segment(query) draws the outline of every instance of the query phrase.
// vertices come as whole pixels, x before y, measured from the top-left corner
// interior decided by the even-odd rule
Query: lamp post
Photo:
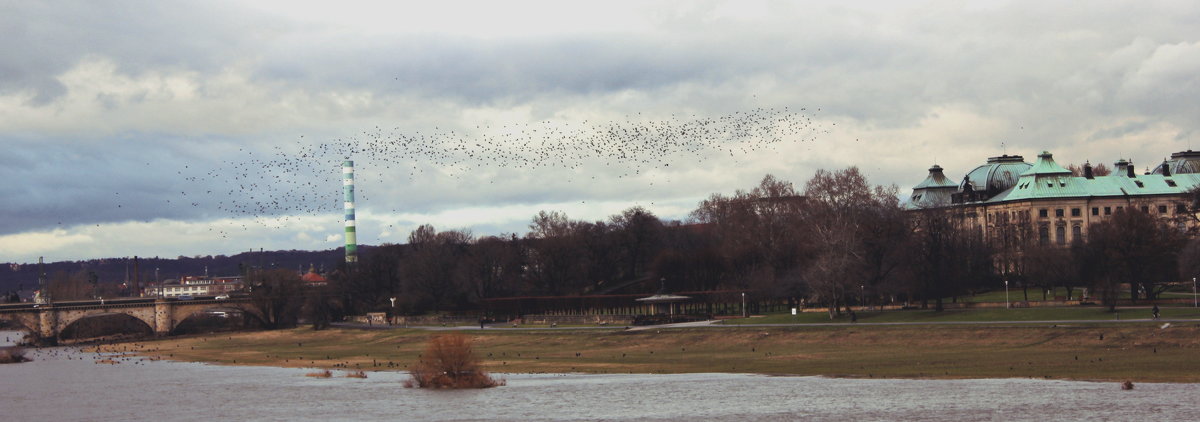
[[[864,310],[866,309],[865,292],[865,285],[860,285],[860,296],[861,298],[860,309]]]
[[[742,299],[742,308],[743,318],[747,318],[746,310],[746,306],[745,293],[743,292],[741,293]]]
[[[1193,276],[1193,289],[1194,307],[1200,307],[1200,301],[1198,301],[1197,290],[1197,278]]]
[[[389,318],[389,325],[391,325],[395,315],[395,309],[394,311],[396,298],[394,297],[389,298],[389,299],[391,303],[391,318]]]
[[[1004,281],[1006,293],[1006,309],[1010,309],[1011,307],[1009,297],[1009,283],[1007,279]]]

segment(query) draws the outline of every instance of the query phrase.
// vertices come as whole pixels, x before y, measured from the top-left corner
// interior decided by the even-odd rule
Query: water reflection
[[[332,420],[617,420],[1015,420],[1129,420],[1150,418],[1156,421],[1194,420],[1200,384],[1138,384],[1134,391],[1122,391],[1117,384],[1042,380],[873,380],[721,374],[646,375],[506,375],[508,386],[484,390],[456,391],[428,391],[401,387],[408,375],[394,372],[369,372],[368,380],[345,378],[343,371],[326,380],[303,376],[309,370],[265,367],[234,367],[149,360],[84,352],[78,346],[30,350],[31,363],[0,365],[0,377],[7,388],[0,410],[6,419],[31,420]],[[104,357],[121,363],[95,364]]]

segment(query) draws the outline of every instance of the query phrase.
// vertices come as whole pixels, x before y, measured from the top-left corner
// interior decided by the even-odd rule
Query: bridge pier
[[[58,312],[50,305],[43,305],[38,313],[38,335],[42,343],[53,345],[57,344],[58,334],[57,326]]]
[[[173,307],[172,302],[160,298],[154,301],[154,327],[155,335],[160,336],[164,336],[169,335],[173,327]]]

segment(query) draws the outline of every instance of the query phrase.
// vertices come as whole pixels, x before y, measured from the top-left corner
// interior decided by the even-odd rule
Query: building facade
[[[1084,164],[1078,175],[1056,163],[1051,152],[1042,152],[1032,164],[1025,162],[1023,157],[1006,155],[989,158],[986,163],[967,173],[962,182],[953,183],[936,164],[930,168],[926,179],[916,186],[905,205],[910,211],[937,210],[948,212],[960,222],[960,226],[974,230],[991,244],[1003,250],[1032,244],[1065,246],[1077,240],[1086,240],[1089,226],[1109,218],[1119,210],[1136,210],[1166,219],[1185,230],[1195,219],[1191,212],[1190,191],[1200,185],[1200,152],[1189,151],[1174,154],[1153,170],[1139,174],[1132,163],[1124,159],[1116,161],[1110,175],[1095,175],[1091,164]],[[1010,272],[1016,261],[997,258],[997,265],[1002,272]]]
[[[204,296],[212,296],[226,294],[236,291],[240,291],[244,286],[243,278],[239,276],[219,277],[195,276],[186,276],[179,280],[168,279],[164,281],[161,286],[151,286],[146,288],[144,296],[155,297]]]

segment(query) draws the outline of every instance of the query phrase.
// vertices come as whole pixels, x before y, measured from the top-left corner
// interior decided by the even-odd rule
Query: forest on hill
[[[344,260],[343,248],[320,251],[289,250],[275,251],[248,251],[232,255],[180,256],[172,258],[160,257],[138,257],[135,271],[134,257],[121,257],[75,261],[62,261],[45,263],[44,270],[48,278],[56,274],[83,274],[89,278],[93,273],[101,288],[113,288],[128,280],[133,281],[139,274],[142,285],[154,281],[156,268],[160,279],[177,279],[183,276],[202,275],[206,273],[213,276],[230,276],[243,274],[246,268],[272,268],[306,270],[311,267],[331,271]],[[38,265],[34,263],[0,263],[0,293],[21,290],[27,294],[38,287]],[[360,253],[369,252],[373,246],[359,245]]]

